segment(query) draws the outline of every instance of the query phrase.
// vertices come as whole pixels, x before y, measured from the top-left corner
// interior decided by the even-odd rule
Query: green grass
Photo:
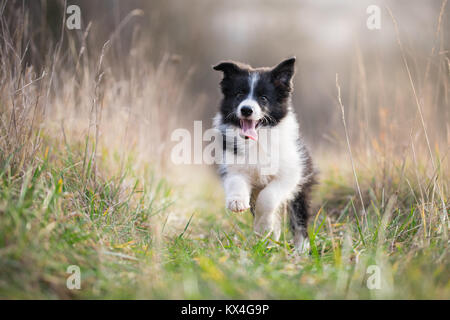
[[[14,161],[14,154],[0,154],[0,298],[64,299],[69,298],[188,299],[300,299],[431,298],[450,299],[450,281],[446,222],[441,222],[442,208],[430,181],[422,180],[424,200],[419,202],[420,192],[410,187],[408,172],[400,174],[396,165],[392,165],[390,183],[380,183],[377,169],[359,174],[367,211],[367,218],[362,217],[351,175],[323,167],[322,181],[315,192],[316,208],[310,224],[311,254],[303,256],[294,255],[287,226],[280,242],[272,247],[252,234],[251,213],[233,214],[224,209],[220,185],[206,174],[204,180],[189,183],[201,188],[195,192],[167,176],[167,181],[149,165],[139,170],[133,169],[133,158],[129,158],[121,168],[119,160],[105,151],[97,160],[96,170],[82,145],[68,146],[48,141],[37,153],[32,161],[22,165]],[[81,290],[70,290],[66,287],[67,267],[75,264],[81,268]],[[381,288],[369,290],[367,286],[369,265],[380,267]],[[171,222],[171,217],[178,217],[178,224]]]

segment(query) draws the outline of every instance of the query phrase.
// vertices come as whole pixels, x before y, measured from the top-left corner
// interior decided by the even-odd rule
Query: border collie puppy
[[[269,236],[278,242],[281,231],[281,219],[283,212],[288,211],[296,249],[300,252],[309,252],[309,244],[307,228],[310,190],[315,181],[315,172],[310,155],[299,134],[299,126],[291,102],[293,87],[292,79],[295,71],[295,57],[283,61],[273,68],[255,68],[238,62],[226,61],[218,64],[212,68],[224,73],[220,85],[223,96],[220,106],[220,110],[214,119],[214,126],[224,137],[219,169],[226,195],[226,207],[233,212],[241,212],[250,208],[254,218],[254,232],[261,236]],[[257,157],[252,160],[250,156],[257,149]],[[263,164],[271,168],[270,172],[265,171]]]

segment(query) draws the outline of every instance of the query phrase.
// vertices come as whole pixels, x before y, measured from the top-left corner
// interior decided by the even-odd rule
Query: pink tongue
[[[241,129],[242,135],[243,135],[253,140],[257,141],[258,137],[258,135],[256,131],[256,123],[258,122],[251,120],[241,120]]]

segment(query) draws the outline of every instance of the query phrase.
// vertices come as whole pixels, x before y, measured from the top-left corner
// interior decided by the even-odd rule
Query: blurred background
[[[110,74],[104,77],[114,77],[116,89],[129,92],[120,107],[130,115],[138,113],[133,122],[147,121],[145,125],[160,126],[156,135],[166,142],[171,127],[183,126],[192,130],[192,120],[205,120],[204,127],[209,126],[220,99],[218,85],[221,75],[210,68],[223,58],[246,62],[256,67],[274,65],[283,59],[294,55],[298,58],[295,84],[294,105],[299,115],[303,135],[313,148],[343,148],[341,115],[337,102],[336,77],[338,73],[352,143],[373,149],[373,144],[387,139],[398,147],[409,143],[410,133],[420,127],[417,111],[417,104],[402,56],[403,51],[433,144],[444,143],[444,148],[448,145],[449,129],[449,90],[448,83],[449,61],[448,43],[449,37],[449,8],[441,0],[361,1],[304,0],[300,1],[208,1],[200,0],[182,1],[168,0],[136,1],[101,0],[95,1],[9,1],[11,27],[20,17],[20,7],[30,15],[25,38],[34,46],[24,54],[28,63],[33,65],[37,74],[50,65],[48,58],[55,56],[58,41],[62,39],[63,45],[59,52],[60,68],[68,72],[82,64],[97,63],[103,46],[110,40],[103,64]],[[64,6],[73,4],[80,6],[82,19],[81,30],[62,29]],[[142,91],[146,77],[159,72],[170,76],[164,80],[159,74],[154,81],[171,85],[158,87],[149,100]],[[370,15],[365,11],[370,4],[381,8],[381,30],[369,30],[365,24]],[[399,34],[397,36],[389,8],[398,23]],[[135,79],[134,87],[120,86],[131,78]],[[136,107],[140,96],[143,104],[143,111]],[[57,90],[58,85],[55,79],[50,90]],[[103,105],[106,113],[112,106]],[[403,49],[398,44],[400,38]]]

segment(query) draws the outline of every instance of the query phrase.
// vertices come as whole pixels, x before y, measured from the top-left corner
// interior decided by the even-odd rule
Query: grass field
[[[310,256],[296,256],[284,235],[279,245],[269,248],[252,234],[250,213],[232,214],[224,209],[221,189],[216,179],[207,174],[196,174],[195,183],[177,184],[160,177],[149,167],[136,172],[129,162],[121,175],[101,174],[111,170],[107,161],[98,163],[98,174],[94,177],[91,164],[84,156],[81,146],[56,145],[47,140],[34,156],[33,164],[18,173],[11,162],[11,154],[2,153],[1,166],[0,217],[0,271],[0,296],[6,298],[177,298],[205,299],[210,298],[298,299],[351,298],[432,298],[445,299],[449,297],[449,268],[447,231],[439,197],[434,194],[433,185],[422,172],[417,173],[422,185],[420,191],[410,164],[391,163],[388,174],[390,180],[386,185],[378,186],[382,169],[371,165],[359,176],[368,214],[364,218],[355,207],[360,207],[354,191],[351,171],[329,165],[321,175],[326,177],[316,190],[316,202],[321,204],[312,217],[310,229],[312,250]],[[80,291],[66,289],[67,269],[69,265],[79,265],[82,276]],[[378,265],[381,277],[379,289],[368,290],[369,265]],[[449,180],[442,168],[433,178],[443,183]],[[442,185],[443,191],[448,192],[448,185]]]
[[[277,299],[450,299],[450,262],[448,249],[450,176],[448,144],[425,143],[426,128],[417,121],[414,129],[400,128],[411,134],[405,148],[376,137],[362,146],[351,143],[352,156],[344,142],[340,151],[314,150],[320,182],[315,189],[310,227],[311,254],[298,256],[290,243],[291,235],[286,224],[280,242],[268,247],[266,242],[253,235],[251,213],[234,214],[225,209],[222,188],[211,167],[195,166],[178,168],[167,164],[168,154],[160,148],[173,128],[178,125],[176,120],[159,129],[155,120],[165,116],[165,105],[176,109],[185,102],[183,82],[169,62],[156,66],[143,66],[133,62],[136,57],[123,62],[131,70],[125,86],[111,68],[115,62],[107,59],[107,47],[95,57],[76,52],[62,58],[57,45],[48,57],[46,74],[22,65],[22,42],[2,28],[1,60],[0,87],[0,298],[7,299]],[[66,282],[70,274],[66,271],[70,265],[80,266],[81,274],[81,289],[68,289]],[[445,57],[441,56],[442,83],[448,86],[449,69],[445,67]],[[133,109],[121,109],[132,96]],[[136,120],[142,116],[153,125],[141,124]],[[399,88],[403,95],[412,93],[407,82],[408,91]]]

